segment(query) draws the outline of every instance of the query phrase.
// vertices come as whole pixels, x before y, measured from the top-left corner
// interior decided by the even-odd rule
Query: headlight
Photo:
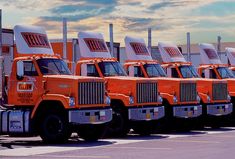
[[[129,98],[129,104],[134,104],[134,98],[135,97],[131,96]]]
[[[230,102],[231,98],[231,97],[228,93],[227,97],[227,101],[228,99]]]
[[[158,102],[162,103],[163,101],[162,97],[159,95],[158,96]]]
[[[111,101],[110,97],[108,96],[106,96],[105,100],[105,104],[106,104],[110,105]]]
[[[199,103],[201,100],[200,96],[198,94],[197,96],[197,102]]]
[[[173,98],[173,102],[176,103],[178,102],[177,97],[175,95]]]
[[[207,102],[210,102],[211,100],[210,96],[208,94],[207,96]]]
[[[69,97],[69,106],[72,106],[70,107],[75,106],[75,98],[73,97]]]

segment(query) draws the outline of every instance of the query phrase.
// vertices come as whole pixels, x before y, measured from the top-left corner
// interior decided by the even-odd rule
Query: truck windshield
[[[221,77],[222,78],[235,78],[235,77],[232,71],[230,70],[226,67],[218,67],[217,70]]]
[[[196,67],[190,66],[180,66],[179,68],[181,73],[184,79],[185,78],[196,78],[200,77],[195,68]]]
[[[42,74],[45,75],[71,75],[71,73],[68,68],[66,63],[63,60],[59,59],[38,59],[37,62],[38,65]]]
[[[149,77],[166,77],[166,75],[163,69],[160,65],[161,64],[145,64],[144,67]]]
[[[110,76],[127,76],[124,70],[121,66],[119,62],[101,62],[98,64],[100,68],[102,73],[105,77]]]

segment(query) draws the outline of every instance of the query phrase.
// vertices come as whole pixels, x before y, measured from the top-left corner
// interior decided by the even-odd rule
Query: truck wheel
[[[41,118],[40,125],[40,129],[39,133],[44,142],[49,143],[62,143],[66,142],[71,135],[71,133],[68,127],[68,124],[64,116],[59,113],[52,112],[54,113],[47,113]]]
[[[86,141],[96,141],[101,138],[103,138],[106,132],[107,128],[107,124],[99,124],[97,125],[92,124],[88,125],[83,125],[79,126],[79,128],[77,132],[79,136],[80,137]]]
[[[108,127],[107,134],[108,137],[122,137],[126,136],[130,129],[129,128],[127,117],[124,116],[124,113],[118,112],[114,112],[112,121],[110,123]]]

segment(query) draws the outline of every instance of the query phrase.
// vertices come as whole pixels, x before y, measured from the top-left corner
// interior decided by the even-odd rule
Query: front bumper
[[[69,113],[69,123],[80,124],[100,124],[110,122],[112,119],[112,109],[110,108],[105,108],[107,109],[103,109],[81,110],[70,110]]]
[[[149,107],[133,108],[129,108],[128,111],[128,116],[129,120],[139,121],[143,121],[156,120],[164,117],[165,115],[165,110],[164,106],[152,106],[154,107]]]
[[[173,109],[173,116],[179,118],[194,118],[199,116],[202,115],[202,105],[195,105],[193,106],[174,106]]]
[[[216,116],[220,116],[227,115],[231,113],[232,113],[233,109],[233,104],[231,103],[227,103],[223,104],[219,104],[211,105],[207,105],[207,114],[209,115]]]

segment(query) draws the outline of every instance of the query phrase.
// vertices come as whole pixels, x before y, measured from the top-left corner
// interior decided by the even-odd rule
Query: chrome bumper
[[[193,106],[174,106],[173,109],[173,115],[174,117],[183,118],[194,118],[199,116],[202,115],[202,105],[197,105]]]
[[[144,107],[138,108],[129,108],[128,111],[128,116],[129,120],[141,121],[156,120],[164,117],[165,115],[165,113],[164,106],[159,106],[157,107],[150,107],[142,108]]]
[[[227,103],[225,104],[219,104],[211,105],[207,105],[207,114],[215,116],[229,115],[228,114],[232,113],[233,109],[233,104],[231,103]]]
[[[108,122],[112,120],[112,109],[110,108],[106,109],[102,109],[90,110],[70,110],[69,113],[69,121],[70,123],[81,124],[100,124]]]

